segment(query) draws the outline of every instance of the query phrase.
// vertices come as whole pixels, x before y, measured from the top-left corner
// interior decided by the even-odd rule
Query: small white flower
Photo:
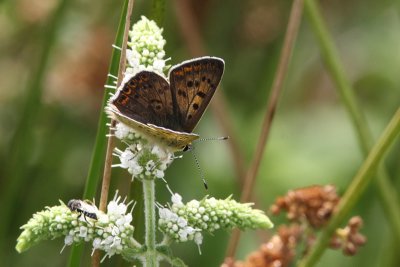
[[[156,70],[161,73],[162,73],[163,69],[165,66],[165,61],[163,60],[156,59],[155,61],[154,59],[153,66],[154,70]]]
[[[197,245],[201,245],[203,240],[203,236],[200,232],[196,232],[198,233],[195,233],[194,237],[194,241]]]
[[[156,178],[160,178],[158,179],[164,178],[164,172],[160,170],[155,170],[155,173],[154,174]]]
[[[130,138],[130,136],[132,133],[131,129],[129,127],[122,123],[117,123],[115,127],[115,130],[114,135],[119,139],[125,139]]]
[[[172,195],[171,200],[173,204],[178,205],[178,206],[183,204],[182,199],[182,197],[178,194],[176,193]]]
[[[179,226],[180,227],[182,228],[186,226],[187,224],[187,222],[184,218],[180,217],[179,216],[177,223]]]
[[[102,242],[100,238],[95,238],[92,243],[93,248],[96,249],[100,248],[101,242]]]
[[[71,235],[66,235],[64,239],[64,241],[65,245],[69,245],[68,246],[72,244],[73,242],[73,236]]]
[[[87,235],[88,230],[87,227],[83,226],[81,226],[79,230],[79,236],[82,237],[86,237]]]
[[[131,150],[127,149],[126,150],[122,152],[119,158],[120,158],[121,163],[121,167],[123,168],[127,168],[133,166],[135,161],[134,159],[135,157]]]

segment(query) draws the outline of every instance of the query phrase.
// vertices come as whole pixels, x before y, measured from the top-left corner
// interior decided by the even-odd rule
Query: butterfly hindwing
[[[127,117],[145,124],[152,124],[171,129],[176,128],[177,121],[173,115],[173,106],[170,88],[168,82],[161,76],[154,72],[145,71],[141,71],[128,80],[117,94],[116,98],[112,102],[120,112],[126,115]]]
[[[138,133],[145,136],[149,140],[162,146],[166,147],[172,151],[181,151],[188,145],[193,141],[199,138],[198,134],[190,133],[180,132],[169,129],[151,124],[145,124],[131,118],[123,114],[118,110],[116,106],[111,104],[106,109],[108,113],[114,119],[126,125]]]
[[[221,80],[224,69],[224,62],[222,59],[211,57],[204,57],[184,62],[174,67],[170,70],[169,78],[172,97],[174,113],[179,122],[181,129],[176,129],[186,132],[192,132],[194,128],[197,124],[204,112],[216,90]]]

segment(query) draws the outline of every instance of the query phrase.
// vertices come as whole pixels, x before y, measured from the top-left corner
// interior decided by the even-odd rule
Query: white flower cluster
[[[224,229],[231,229],[236,227],[243,230],[244,229],[271,228],[273,225],[267,216],[260,210],[252,208],[253,203],[239,203],[229,197],[226,199],[215,199],[214,197],[208,198],[206,197],[200,201],[196,200],[192,200],[184,205],[179,205],[173,204],[171,209],[178,214],[185,217],[189,222],[193,226],[206,231],[211,232],[221,228]]]
[[[107,256],[111,257],[113,255],[122,253],[124,250],[129,249],[132,242],[131,237],[132,237],[134,228],[130,223],[132,222],[132,216],[131,212],[126,213],[130,203],[125,204],[125,200],[120,203],[121,197],[115,194],[114,199],[108,203],[107,208],[107,214],[102,214],[98,219],[98,223],[97,236],[93,240],[93,249],[99,249],[105,251]]]
[[[203,237],[200,229],[196,229],[189,225],[187,220],[169,209],[165,208],[159,208],[159,219],[158,223],[163,232],[173,239],[178,242],[184,242],[189,240],[193,240],[198,246],[202,244]],[[178,194],[174,194],[172,197],[172,202],[176,205],[183,205],[181,196]]]
[[[164,172],[167,168],[169,164],[173,161],[174,157],[173,153],[171,153],[154,144],[144,144],[141,142],[128,146],[124,151],[115,148],[115,155],[119,158],[120,162],[119,164],[114,164],[113,167],[120,167],[126,169],[132,175],[132,179],[135,178],[144,179],[145,177],[149,178],[153,177],[163,179],[164,177]]]
[[[155,22],[147,19],[146,17],[142,16],[140,21],[134,24],[131,31],[129,32],[130,40],[128,43],[129,48],[126,53],[129,66],[127,69],[127,73],[134,74],[144,69],[157,72],[162,75],[165,68],[166,68],[165,59],[164,60],[165,55],[164,46],[166,42],[162,35],[162,29],[158,27]]]
[[[133,140],[136,138],[140,138],[140,136],[133,131],[132,130],[131,128],[122,123],[118,122],[115,127],[114,133],[115,137],[121,140]]]
[[[107,207],[107,214],[94,209],[96,214],[97,220],[89,218],[75,211],[71,211],[63,202],[60,206],[48,207],[43,211],[36,213],[25,225],[20,228],[25,229],[18,238],[16,247],[17,251],[21,252],[26,250],[40,241],[45,240],[53,239],[57,237],[65,236],[64,241],[64,247],[75,243],[88,242],[92,242],[93,249],[99,249],[105,251],[107,256],[111,256],[115,254],[121,254],[125,250],[138,246],[136,241],[132,237],[134,229],[131,224],[132,218],[131,212],[127,212],[130,203],[125,204],[124,201],[120,202],[120,198],[115,195],[114,199],[110,201]]]
[[[181,239],[180,232],[186,233],[184,229],[194,229],[197,236],[202,238],[201,231],[206,231],[210,233],[219,229],[231,229],[235,227],[242,229],[248,228],[252,229],[261,228],[271,228],[273,225],[267,216],[260,210],[252,209],[250,204],[241,204],[229,198],[222,200],[218,200],[214,198],[205,198],[201,201],[193,200],[185,204],[182,201],[181,196],[175,193],[172,197],[172,204],[170,209],[164,208],[160,209],[159,214],[160,214],[159,225],[160,229],[174,240],[178,242],[182,242],[188,239]],[[195,241],[198,244],[202,242]]]

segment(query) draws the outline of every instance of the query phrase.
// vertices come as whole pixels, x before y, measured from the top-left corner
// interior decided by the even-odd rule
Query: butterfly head
[[[184,146],[182,150],[183,152],[190,151],[193,149],[193,145],[192,144],[188,144]]]

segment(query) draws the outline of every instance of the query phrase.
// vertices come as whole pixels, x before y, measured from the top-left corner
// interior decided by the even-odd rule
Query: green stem
[[[356,131],[358,138],[360,149],[366,158],[372,146],[373,142],[372,134],[368,126],[362,111],[357,103],[353,88],[351,87],[350,83],[345,74],[345,72],[338,53],[330,36],[324,21],[320,13],[317,3],[313,0],[306,0],[305,5],[305,9],[319,43],[322,55],[325,61],[328,70],[346,108]],[[391,183],[384,166],[378,170],[376,182],[380,200],[386,215],[391,225],[398,240],[400,240],[400,204],[395,188]]]
[[[104,160],[104,155],[106,150],[107,140],[106,133],[107,135],[108,128],[106,124],[108,119],[104,111],[105,106],[109,97],[109,93],[112,92],[110,88],[105,88],[104,91],[103,100],[98,125],[94,148],[84,191],[83,199],[93,199],[100,179]],[[123,40],[126,15],[129,0],[125,0],[123,5],[115,41],[115,45],[121,47]],[[82,256],[84,246],[76,246],[72,247],[68,265],[69,267],[78,266]],[[120,50],[113,49],[110,66],[109,67],[109,73],[117,77],[121,52]],[[109,76],[105,84],[112,85],[114,80]]]
[[[156,244],[156,225],[155,202],[155,181],[152,179],[143,179],[143,193],[144,197],[145,217],[145,244],[147,249],[145,259],[144,266],[149,267],[154,267],[159,266],[157,257]]]
[[[336,212],[325,229],[316,241],[309,254],[300,262],[298,266],[303,267],[307,267],[315,265],[326,248],[331,238],[334,233],[357,202],[367,186],[371,181],[384,155],[395,140],[397,135],[400,133],[400,108],[399,108],[379,139],[372,149],[368,156],[354,178],[346,191],[337,207]]]

